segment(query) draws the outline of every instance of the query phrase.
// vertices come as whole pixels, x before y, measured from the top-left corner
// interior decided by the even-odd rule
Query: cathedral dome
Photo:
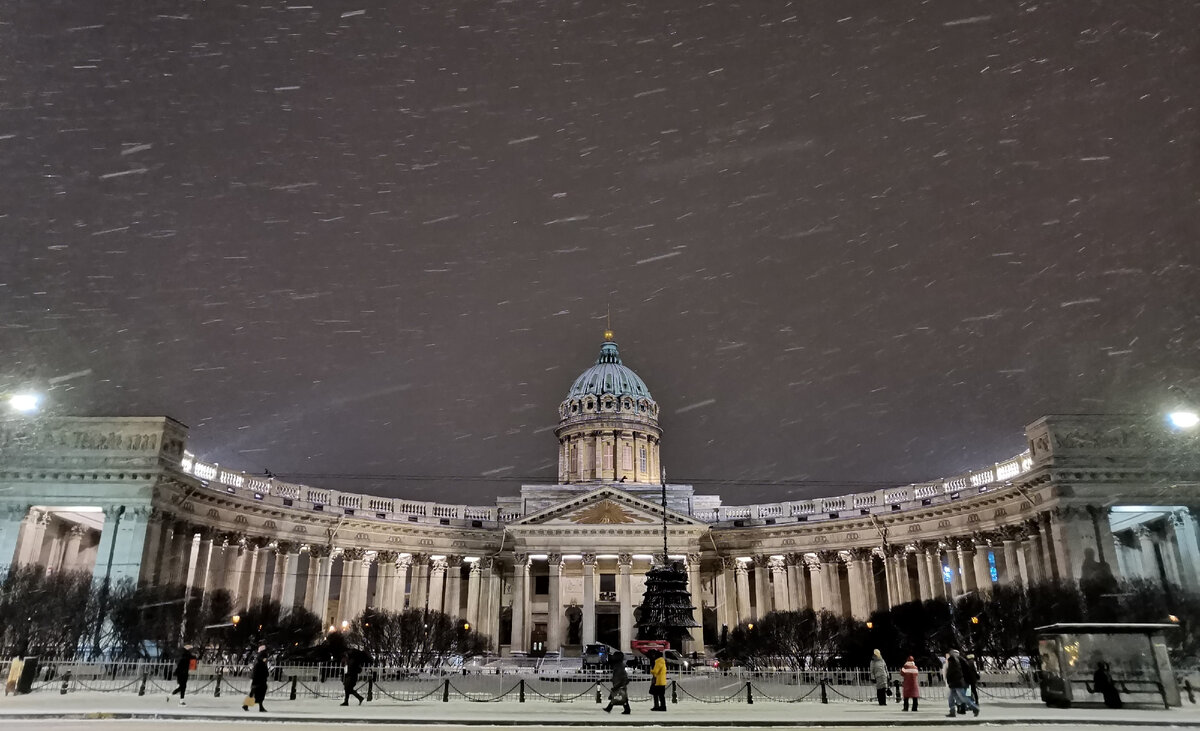
[[[607,395],[651,399],[649,389],[638,375],[622,363],[616,342],[606,340],[594,365],[586,370],[575,380],[567,395],[567,400],[588,395],[600,396]]]

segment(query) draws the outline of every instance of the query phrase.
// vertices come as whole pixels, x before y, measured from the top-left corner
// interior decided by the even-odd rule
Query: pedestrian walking
[[[919,681],[919,671],[912,656],[909,656],[901,669],[902,683],[903,711],[909,711],[911,702],[911,711],[916,713],[920,696]]]
[[[603,709],[606,713],[610,713],[615,705],[624,707],[623,714],[627,715],[631,713],[628,696],[629,677],[625,666],[624,655],[619,650],[610,655],[611,680],[607,706]]]
[[[652,681],[650,692],[655,706],[650,710],[663,712],[667,711],[666,702],[667,671],[665,659],[662,652],[658,652],[655,658],[651,669]]]
[[[870,662],[869,671],[870,678],[874,682],[877,694],[877,701],[880,706],[887,706],[888,687],[890,676],[883,658],[879,649],[873,650],[873,656]]]
[[[180,698],[180,706],[186,706],[185,695],[190,672],[197,667],[197,658],[192,652],[192,644],[184,644],[174,670],[174,676],[177,682],[177,686],[166,699],[169,703],[172,696],[178,694]]]
[[[258,705],[259,712],[266,712],[263,702],[267,691],[269,672],[267,661],[266,645],[261,645],[258,649],[255,662],[251,672],[251,682],[250,691],[242,706],[242,711],[249,711],[249,705]]]
[[[977,706],[981,705],[978,689],[978,684],[980,677],[974,653],[968,653],[962,661],[964,679],[970,692],[971,697],[975,702]],[[960,709],[960,713],[965,712]]]
[[[357,698],[360,706],[364,699],[357,691],[356,687],[361,669],[361,662],[356,655],[352,653],[345,656],[345,671],[343,679],[344,693],[344,700],[341,706],[349,706],[349,697],[353,696]]]
[[[973,700],[966,696],[966,683],[963,672],[962,660],[958,650],[951,650],[946,659],[943,672],[948,691],[949,712],[946,716],[952,718],[956,716],[956,708],[960,705],[971,709],[975,716],[979,716],[979,707]]]

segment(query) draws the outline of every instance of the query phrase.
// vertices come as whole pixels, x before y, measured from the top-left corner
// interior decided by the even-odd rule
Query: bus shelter
[[[1042,701],[1051,706],[1069,707],[1072,703],[1097,701],[1101,690],[1095,687],[1096,671],[1104,667],[1115,691],[1130,701],[1146,701],[1153,697],[1168,708],[1181,705],[1178,684],[1171,666],[1164,633],[1178,628],[1173,624],[1135,623],[1060,623],[1036,628],[1042,669],[1040,684]]]

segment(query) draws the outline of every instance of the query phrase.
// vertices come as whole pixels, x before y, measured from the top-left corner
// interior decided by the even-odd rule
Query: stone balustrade
[[[1000,486],[1030,469],[1033,460],[1027,451],[992,467],[930,482],[811,500],[736,506],[724,506],[696,511],[692,517],[710,524],[733,524],[738,521],[809,522],[847,517],[844,511],[872,512],[909,510],[958,499],[964,491],[981,493]],[[521,512],[486,506],[469,506],[386,498],[311,487],[231,470],[198,460],[189,452],[185,452],[181,465],[183,471],[231,494],[249,493],[257,500],[277,501],[284,507],[294,507],[295,502],[308,503],[316,510],[331,508],[368,518],[441,524],[445,521],[480,523],[479,527],[493,527],[520,519]]]

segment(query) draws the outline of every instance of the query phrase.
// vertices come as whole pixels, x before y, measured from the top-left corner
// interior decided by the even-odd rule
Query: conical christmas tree
[[[698,626],[693,617],[693,608],[687,585],[688,581],[687,573],[679,562],[658,566],[647,572],[646,586],[637,624],[639,640],[668,640],[674,649],[682,650],[682,641],[689,629]]]

